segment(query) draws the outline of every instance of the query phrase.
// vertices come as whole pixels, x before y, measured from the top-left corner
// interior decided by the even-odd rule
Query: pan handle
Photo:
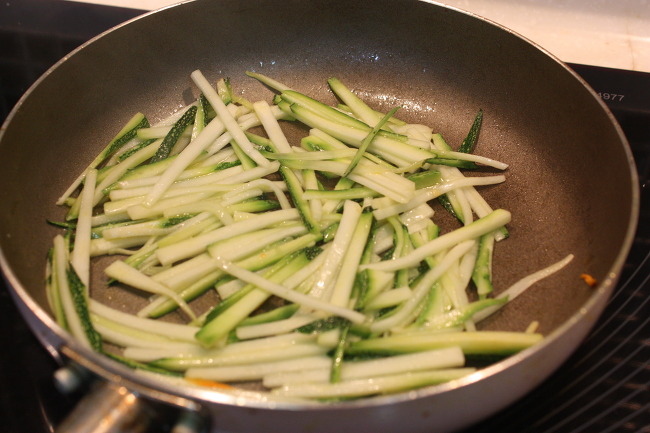
[[[56,433],[141,433],[159,431],[156,427],[161,421],[163,408],[138,395],[122,385],[100,380],[90,380],[88,372],[72,363],[71,365],[55,371],[55,383],[61,392],[69,394],[86,387],[82,385],[90,381],[91,384],[82,398],[55,430]],[[176,420],[169,433],[202,433],[207,425],[204,418],[197,413],[189,410],[179,412],[173,410]]]
[[[123,386],[100,381],[96,382],[67,417],[62,422],[55,431],[59,433],[116,433],[120,432],[139,433],[146,432],[151,427],[154,417],[152,410],[145,401]]]

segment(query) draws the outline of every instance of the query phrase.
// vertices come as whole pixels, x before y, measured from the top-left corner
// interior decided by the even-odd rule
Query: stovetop
[[[582,65],[570,65],[598,92],[616,116],[630,142],[639,173],[641,189],[641,213],[636,237],[618,285],[601,318],[586,340],[562,367],[540,386],[518,402],[463,433],[514,432],[564,432],[585,433],[626,432],[650,432],[650,401],[648,390],[650,375],[650,316],[648,306],[650,302],[650,152],[650,74]],[[18,3],[8,2],[0,6],[0,123],[4,120],[11,108],[34,81],[53,64],[73,49],[97,34],[142,13],[138,10],[49,0],[22,0]],[[0,281],[0,346],[7,350],[0,358],[0,417],[4,433],[36,433],[53,431],[53,427],[71,408],[76,396],[63,396],[53,388],[52,375],[57,365],[28,330],[9,297],[6,287]]]

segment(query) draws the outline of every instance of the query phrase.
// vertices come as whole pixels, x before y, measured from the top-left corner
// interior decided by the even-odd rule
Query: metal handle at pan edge
[[[169,433],[199,433],[207,431],[207,419],[196,410],[174,407],[168,404],[152,401],[121,384],[94,378],[85,368],[72,362],[54,372],[54,383],[61,393],[66,394],[82,391],[83,395],[73,409],[55,429],[56,433],[143,433],[160,430],[160,424],[169,425]]]

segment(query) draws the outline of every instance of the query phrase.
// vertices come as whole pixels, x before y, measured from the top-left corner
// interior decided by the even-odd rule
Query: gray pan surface
[[[623,134],[597,96],[564,65],[524,39],[492,23],[440,5],[416,1],[203,1],[198,0],[141,17],[90,42],[54,67],[24,97],[8,119],[0,141],[0,242],[3,270],[28,321],[46,345],[68,347],[102,376],[137,387],[202,400],[223,426],[238,431],[327,431],[354,431],[359,422],[365,422],[369,432],[394,431],[404,418],[408,431],[442,431],[467,425],[501,408],[538,384],[571,353],[597,318],[615,282],[632,239],[638,208],[638,195],[632,159]],[[384,111],[401,104],[400,116],[409,121],[430,124],[455,147],[462,141],[479,107],[486,113],[476,153],[509,163],[506,184],[482,190],[491,206],[511,210],[510,239],[499,244],[494,266],[497,290],[573,252],[575,260],[560,273],[540,283],[486,323],[487,329],[522,330],[533,320],[540,321],[540,331],[549,337],[547,343],[493,366],[483,374],[455,384],[433,387],[414,393],[332,405],[273,405],[253,399],[236,400],[220,394],[172,387],[133,375],[126,369],[77,347],[48,317],[43,280],[46,253],[57,230],[44,223],[46,219],[60,219],[64,212],[53,203],[83,168],[135,112],[142,111],[154,122],[193,100],[197,95],[188,74],[199,68],[210,80],[229,76],[235,89],[250,99],[273,97],[268,89],[243,74],[248,70],[263,72],[311,96],[334,103],[325,80],[336,75],[376,108]],[[578,277],[583,271],[594,276],[601,284],[592,289]],[[98,296],[108,299],[113,294],[98,289]]]

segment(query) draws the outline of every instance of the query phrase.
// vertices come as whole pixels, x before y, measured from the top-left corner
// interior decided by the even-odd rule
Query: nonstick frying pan
[[[148,14],[116,28],[87,43],[54,66],[24,96],[7,119],[0,137],[0,241],[2,269],[19,309],[41,342],[59,359],[79,365],[113,389],[128,389],[136,400],[157,402],[202,413],[213,427],[232,432],[442,432],[466,427],[510,404],[548,377],[575,349],[598,318],[619,275],[635,231],[639,194],[632,157],[623,133],[606,107],[578,76],[552,56],[507,29],[467,13],[430,2],[410,0],[400,1],[197,0]],[[264,73],[321,100],[335,102],[325,83],[331,75],[340,78],[373,106],[384,111],[401,104],[400,116],[409,121],[430,124],[454,146],[461,142],[478,108],[486,113],[477,153],[509,163],[506,185],[483,190],[489,203],[512,211],[511,238],[499,244],[495,265],[495,284],[501,290],[521,277],[573,253],[575,260],[561,272],[537,284],[484,325],[488,329],[522,330],[533,320],[539,320],[545,342],[460,380],[407,393],[339,403],[277,403],[254,397],[174,385],[134,373],[130,369],[79,346],[51,319],[43,285],[45,257],[56,230],[44,222],[64,215],[54,202],[81,170],[135,112],[142,111],[155,122],[196,97],[188,74],[200,68],[209,79],[227,77],[248,99],[271,98],[271,91],[243,74],[247,69]],[[592,275],[599,283],[592,288],[578,277],[582,272]]]

